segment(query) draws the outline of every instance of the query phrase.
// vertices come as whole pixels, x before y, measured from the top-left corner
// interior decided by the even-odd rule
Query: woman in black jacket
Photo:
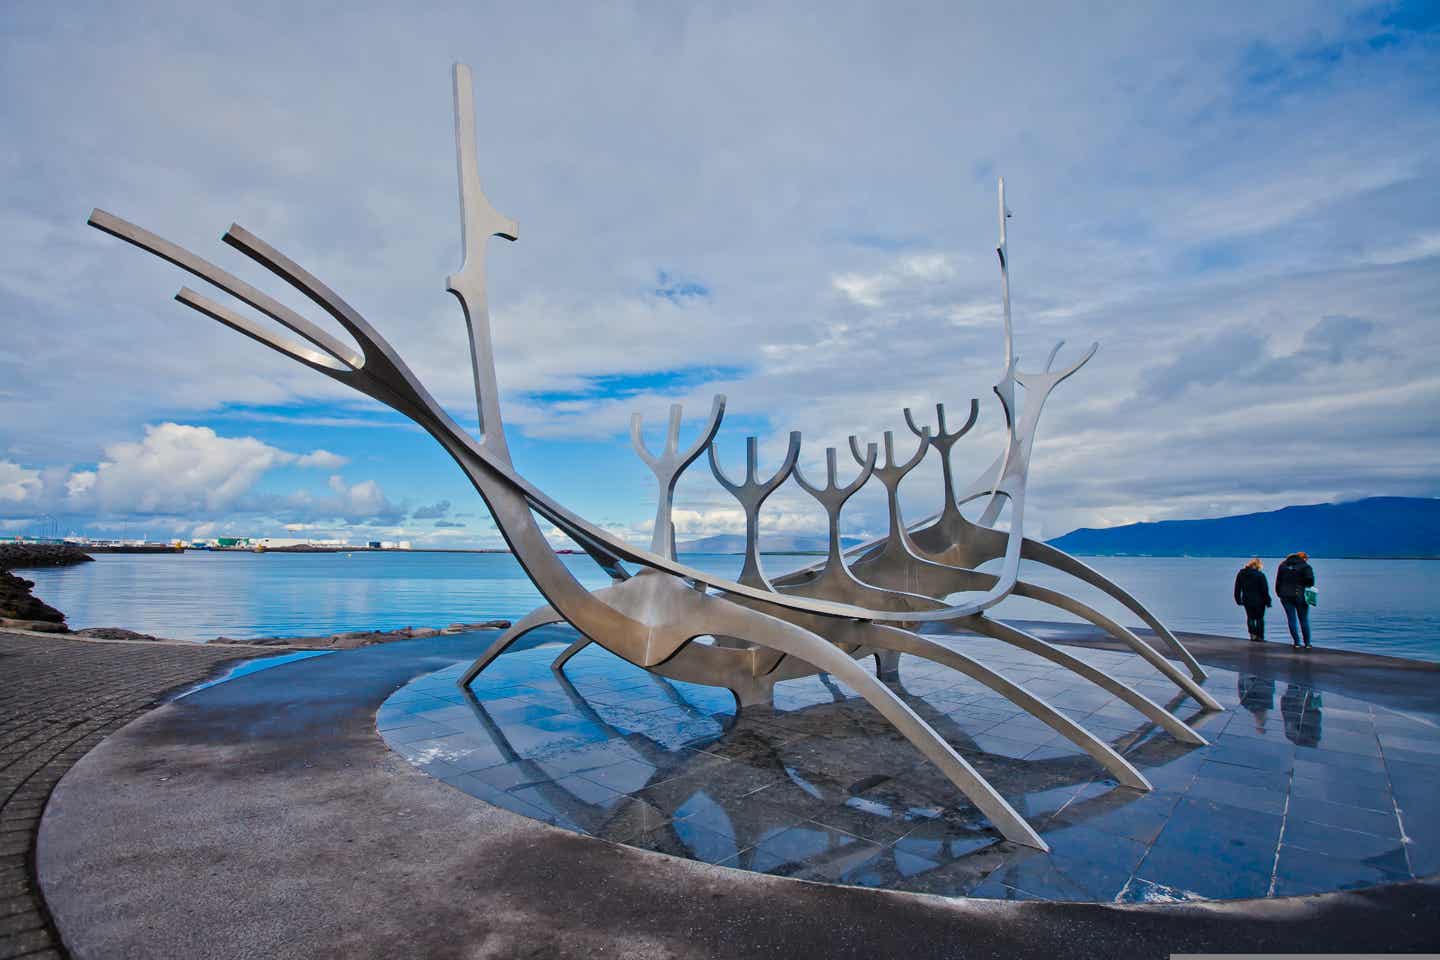
[[[1311,648],[1311,633],[1308,621],[1308,605],[1304,595],[1305,588],[1315,586],[1314,570],[1308,562],[1308,555],[1303,552],[1296,552],[1287,557],[1278,568],[1275,589],[1285,611],[1290,634],[1295,648],[1300,649],[1302,637],[1305,649]]]
[[[1263,566],[1260,558],[1253,558],[1237,573],[1234,589],[1235,602],[1245,608],[1250,641],[1255,642],[1264,642],[1264,620],[1266,608],[1270,607],[1272,603],[1268,582],[1263,572]]]

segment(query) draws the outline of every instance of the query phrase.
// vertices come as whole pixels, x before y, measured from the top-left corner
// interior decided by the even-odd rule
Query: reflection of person
[[[1296,552],[1288,556],[1278,568],[1275,584],[1275,593],[1280,599],[1286,615],[1289,631],[1295,648],[1301,648],[1302,637],[1305,649],[1311,648],[1311,633],[1308,617],[1309,605],[1305,598],[1305,589],[1315,585],[1315,575],[1305,552]]]
[[[1241,705],[1252,713],[1255,719],[1257,733],[1264,733],[1268,712],[1273,709],[1275,685],[1273,680],[1255,675],[1237,675],[1237,690]]]
[[[1281,699],[1281,706],[1286,738],[1300,746],[1317,746],[1321,738],[1321,693],[1306,685],[1289,683]]]
[[[1249,639],[1253,642],[1262,642],[1264,638],[1264,623],[1265,611],[1272,603],[1268,581],[1263,572],[1263,564],[1259,558],[1253,558],[1237,573],[1234,589],[1234,601],[1246,610]]]

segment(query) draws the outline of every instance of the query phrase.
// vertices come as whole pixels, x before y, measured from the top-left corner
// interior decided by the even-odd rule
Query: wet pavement
[[[292,958],[339,957],[571,958],[994,956],[1035,958],[1164,957],[1175,953],[1433,951],[1440,947],[1440,882],[1432,878],[1318,895],[1229,901],[1106,903],[950,898],[832,883],[812,883],[674,857],[561,829],[482,801],[432,777],[391,749],[376,731],[377,709],[407,683],[478,656],[494,636],[478,634],[408,641],[288,663],[205,689],[145,714],[86,754],[60,782],[44,811],[35,866],[66,949],[80,957]],[[1395,695],[1413,703],[1434,696],[1435,669],[1393,668],[1377,660],[1371,673],[1389,675]],[[546,750],[545,763],[590,742],[581,727],[565,732],[563,715],[538,728],[526,751]],[[1256,667],[1277,682],[1276,713],[1293,664],[1257,651]],[[1329,738],[1332,697],[1352,695],[1342,674],[1324,688],[1322,736]],[[1396,791],[1412,849],[1428,849],[1405,796]],[[637,688],[607,706],[653,707]],[[579,779],[604,780],[592,767]],[[794,859],[779,842],[770,849]]]
[[[1018,682],[1112,744],[1145,774],[1156,789],[1143,792],[1119,786],[1081,750],[989,689],[950,670],[907,656],[892,688],[998,789],[1053,847],[1049,855],[1004,841],[969,801],[862,700],[826,675],[779,685],[775,711],[752,709],[737,717],[729,692],[661,679],[591,646],[557,675],[548,666],[561,647],[552,644],[506,654],[477,679],[468,697],[454,685],[464,663],[418,677],[388,698],[376,713],[376,726],[390,747],[430,775],[489,803],[576,833],[711,864],[816,881],[976,898],[1138,903],[1276,897],[1394,883],[1440,871],[1440,832],[1432,827],[1433,798],[1440,789],[1440,716],[1396,709],[1315,685],[1303,661],[1283,675],[1212,669],[1206,687],[1227,709],[1207,714],[1133,654],[1091,648],[1082,656],[1190,721],[1211,743],[1201,747],[1180,744],[1129,707],[1060,667],[990,639],[941,637]]]

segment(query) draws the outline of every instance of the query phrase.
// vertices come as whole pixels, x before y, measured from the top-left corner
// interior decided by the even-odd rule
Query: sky
[[[1436,496],[1440,395],[1440,7],[1424,3],[1123,4],[343,4],[45,3],[11,0],[0,20],[0,533],[186,538],[231,535],[408,540],[420,547],[499,545],[483,503],[433,441],[401,417],[173,302],[181,271],[84,225],[98,206],[189,247],[300,310],[298,295],[218,241],[232,221],[258,234],[337,290],[378,328],[461,424],[476,421],[464,320],[444,281],[461,264],[450,73],[455,60],[473,66],[481,179],[494,206],[520,223],[519,242],[490,241],[489,290],[506,431],[517,470],[566,506],[640,544],[649,541],[656,482],[628,445],[629,414],[641,412],[654,448],[672,402],[684,403],[687,439],[701,426],[716,392],[729,398],[717,450],[733,475],[743,467],[744,437],[759,436],[762,471],[779,463],[790,430],[803,431],[802,465],[816,467],[850,435],[873,442],[892,429],[901,456],[915,448],[900,411],[932,424],[937,401],[958,421],[976,397],[982,416],[953,453],[959,478],[975,477],[1002,449],[1005,420],[991,390],[1003,366],[995,180],[1006,177],[1016,345],[1022,367],[1037,368],[1060,338],[1062,363],[1098,340],[1098,355],[1051,396],[1039,427],[1025,520],[1032,537],[1139,521],[1224,515],[1374,495]],[[675,515],[679,539],[743,531],[743,515],[700,461],[679,482]],[[790,483],[765,506],[766,532],[819,533],[824,513]],[[909,518],[934,513],[943,495],[933,452],[901,489]],[[885,506],[873,482],[845,510],[847,534],[882,534]]]

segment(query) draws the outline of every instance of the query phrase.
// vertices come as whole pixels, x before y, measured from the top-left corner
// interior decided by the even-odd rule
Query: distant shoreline
[[[511,550],[500,548],[431,548],[383,549],[356,546],[352,547],[280,547],[261,550],[247,549],[114,549],[86,548],[89,552],[140,555],[174,555],[179,553],[264,555],[269,554],[303,555],[352,553],[393,555],[416,554],[449,554],[514,555]],[[1174,559],[1246,559],[1255,554],[1202,553],[1179,554],[1161,553],[1098,553],[1076,552],[1073,556],[1084,558]],[[1310,553],[1311,560],[1440,560],[1440,555],[1325,555]],[[792,550],[770,551],[761,550],[761,556],[825,556],[827,551],[804,551]],[[743,551],[681,551],[678,556],[744,556]],[[561,555],[585,556],[582,550],[560,550]],[[1282,555],[1277,553],[1272,556],[1279,559]]]

